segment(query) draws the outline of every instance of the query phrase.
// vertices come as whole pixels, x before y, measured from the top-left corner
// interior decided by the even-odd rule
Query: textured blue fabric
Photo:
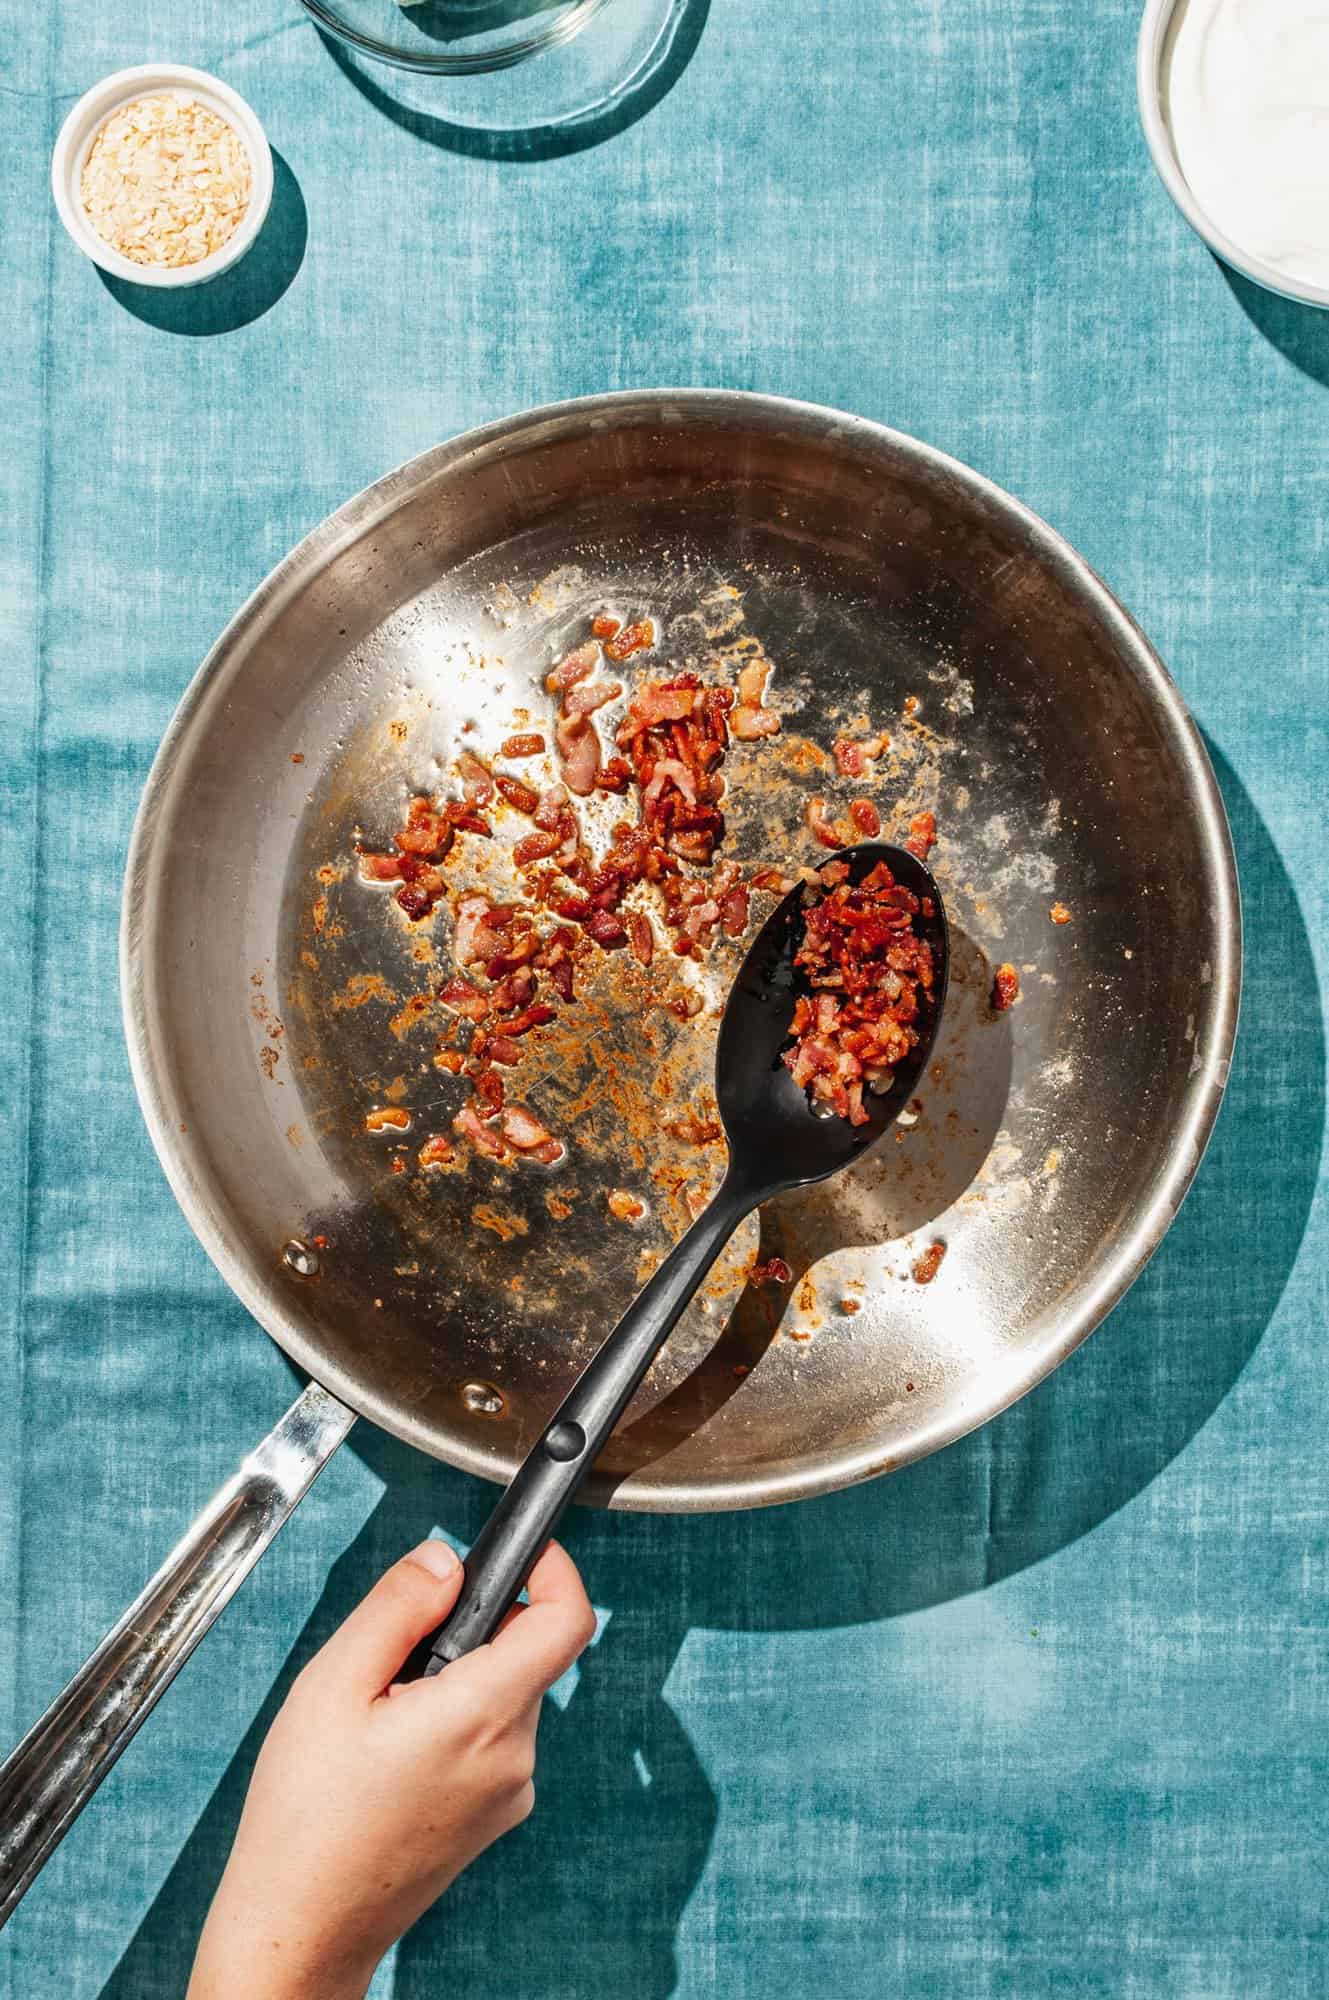
[[[569,1535],[606,1620],[570,1694],[547,1708],[536,1816],[479,1864],[378,1975],[376,1996],[625,2000],[844,1993],[945,2000],[1295,2000],[1329,1990],[1325,1900],[1329,1703],[1329,1369],[1325,1369],[1324,1048],[1329,318],[1264,296],[1220,269],[1174,213],[1150,169],[1133,107],[1134,0],[687,0],[671,53],[636,97],[571,138],[489,139],[395,103],[388,71],[360,86],[289,0],[1,4],[4,279],[0,985],[10,1045],[0,1140],[0,1734],[16,1738],[128,1600],[206,1494],[286,1404],[292,1373],[225,1290],[180,1219],[140,1127],[120,1039],[115,958],[118,883],[134,806],[152,751],[193,668],[236,605],[293,541],[380,471],[469,424],[568,393],[665,383],[764,388],[854,409],[932,440],[1010,488],[1072,538],[1160,644],[1213,747],[1239,848],[1250,932],[1243,1038],[1216,1144],[1177,1228],[1113,1320],[1037,1393],[968,1441],[891,1481],[773,1515],[682,1521],[580,1516]],[[261,1734],[294,1670],[382,1566],[434,1523],[469,1537],[489,1494],[369,1433],[343,1452],[168,1696],[0,1939],[0,1991],[23,2000],[155,2000],[178,1994]],[[156,55],[213,68],[250,97],[280,154],[276,211],[258,251],[212,291],[155,302],[107,284],[63,237],[45,183],[56,126],[76,94],[111,68]]]

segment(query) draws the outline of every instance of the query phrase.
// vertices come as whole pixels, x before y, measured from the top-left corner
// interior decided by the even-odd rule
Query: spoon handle
[[[470,1550],[459,1598],[447,1620],[414,1656],[427,1676],[492,1639],[523,1586],[533,1566],[667,1337],[728,1240],[756,1201],[731,1174],[644,1288],[578,1378],[516,1474]]]

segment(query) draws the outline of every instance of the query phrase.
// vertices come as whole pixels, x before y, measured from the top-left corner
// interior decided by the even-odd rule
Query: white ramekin
[[[182,65],[150,64],[120,70],[91,88],[75,105],[63,123],[52,156],[52,187],[57,210],[72,240],[103,270],[129,283],[154,287],[187,287],[206,282],[234,265],[254,242],[268,213],[273,187],[272,157],[266,136],[257,116],[233,89],[208,73]],[[250,200],[240,224],[220,249],[193,264],[181,266],[143,266],[121,255],[99,235],[85,213],[79,192],[83,167],[95,134],[114,109],[138,96],[166,90],[183,90],[230,123],[240,135],[249,154],[252,177]]]
[[[1144,10],[1137,49],[1137,85],[1140,113],[1146,138],[1158,174],[1179,211],[1211,249],[1229,266],[1271,292],[1319,307],[1329,307],[1329,287],[1293,277],[1241,247],[1221,231],[1196,201],[1180,167],[1166,115],[1166,67],[1173,23],[1185,0],[1149,0]]]

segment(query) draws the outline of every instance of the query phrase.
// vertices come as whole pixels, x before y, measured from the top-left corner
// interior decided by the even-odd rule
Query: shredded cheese
[[[142,265],[183,266],[198,262],[222,248],[242,220],[250,199],[253,172],[243,139],[225,119],[198,101],[173,92],[143,96],[121,106],[106,119],[94,139],[82,172],[80,194],[88,218],[101,238],[127,259]]]

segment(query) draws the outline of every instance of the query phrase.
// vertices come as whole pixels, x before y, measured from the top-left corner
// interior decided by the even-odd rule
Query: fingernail
[[[438,1538],[429,1538],[422,1542],[412,1553],[411,1559],[442,1580],[450,1578],[460,1565],[460,1559],[448,1543]]]

